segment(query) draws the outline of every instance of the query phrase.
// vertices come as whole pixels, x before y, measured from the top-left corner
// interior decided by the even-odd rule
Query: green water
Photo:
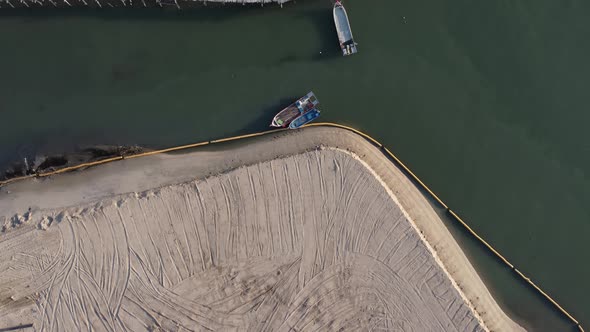
[[[265,129],[274,111],[313,88],[323,105],[322,120],[347,124],[372,134],[398,155],[456,211],[482,235],[590,329],[590,249],[585,245],[590,231],[590,124],[588,93],[590,70],[590,2],[585,0],[487,1],[346,1],[360,53],[350,58],[340,57],[329,1],[299,1],[281,8],[240,7],[208,8],[182,13],[144,10],[124,11],[0,12],[0,165],[40,152],[65,152],[87,144],[138,144],[157,148]],[[500,303],[518,321],[538,331],[573,331],[573,327],[458,228],[450,226]]]

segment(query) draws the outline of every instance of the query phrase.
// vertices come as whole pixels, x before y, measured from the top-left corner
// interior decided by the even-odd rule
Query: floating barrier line
[[[85,163],[69,167],[62,168],[57,170],[45,173],[38,173],[37,176],[40,177],[45,177],[58,174],[67,172],[79,169],[81,168],[94,166],[107,163],[114,161],[123,159],[123,157],[121,156],[116,156],[118,157],[114,157],[101,160],[92,162]]]
[[[507,259],[496,250],[486,241],[482,238],[466,223],[453,211],[451,209],[447,209],[448,213],[454,217],[456,221],[457,221],[468,230],[469,234],[470,233],[486,247],[500,259],[509,267],[513,270],[515,269],[514,265],[510,263]]]
[[[560,312],[573,322],[580,332],[584,332],[584,330],[579,322],[567,311],[537,285],[532,280],[519,270],[506,258],[501,254],[491,245],[480,236],[447,205],[396,156],[381,143],[369,135],[354,128],[339,124],[325,122],[327,123],[314,123],[306,125],[305,127],[329,127],[338,128],[353,132],[364,138],[378,148],[398,166],[402,168],[411,178],[414,181],[444,208],[454,220],[461,224],[470,234],[490,251],[521,278],[555,307]],[[274,133],[285,131],[290,129],[276,129],[265,131],[196,143],[178,146],[152,151],[126,156],[117,156],[101,160],[81,164],[43,173],[32,174],[0,181],[0,187],[14,182],[37,177],[41,178],[90,167],[125,159],[130,159],[183,150],[214,144],[235,141],[248,138],[258,137]]]
[[[146,152],[141,153],[127,156],[124,157],[124,159],[131,159],[135,158],[142,157],[159,154],[171,152],[187,149],[193,148],[210,144],[210,142],[199,142],[201,143],[197,143],[180,146],[174,147],[158,150]]]
[[[0,181],[0,186],[13,182],[14,182],[31,178],[38,176],[37,174],[32,174],[24,176],[18,177],[17,177],[2,181]]]
[[[125,156],[118,156],[91,162],[84,163],[51,171],[32,174],[0,181],[0,187],[10,183],[37,177],[39,178],[46,177],[63,173],[99,165],[119,160],[136,158],[159,154],[172,152],[189,149],[212,144],[220,143],[261,136],[287,130],[287,129],[282,128],[278,129],[237,136],[202,142],[178,146],[146,152]]]
[[[559,311],[567,317],[577,327],[580,332],[584,332],[584,330],[579,322],[568,312],[529,278],[512,264],[491,245],[478,234],[464,221],[453,211],[423,182],[395,155],[378,141],[367,134],[351,127],[333,123],[314,123],[307,125],[308,127],[317,126],[325,126],[341,128],[358,134],[374,144],[376,147],[381,148],[384,152],[384,154],[392,158],[407,174],[436,200],[441,206],[445,208],[450,215],[466,229],[469,233],[503,262],[548,301]]]

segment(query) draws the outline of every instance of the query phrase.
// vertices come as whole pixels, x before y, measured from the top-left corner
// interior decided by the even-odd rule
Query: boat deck
[[[285,127],[289,125],[291,121],[292,121],[301,115],[317,106],[319,102],[313,92],[309,92],[308,94],[303,97],[299,98],[296,102],[288,106],[279,112],[273,119],[271,126],[274,127]]]
[[[339,38],[342,43],[345,43],[353,39],[352,32],[350,28],[348,19],[347,14],[343,6],[337,6],[334,11],[334,15],[336,16],[337,31],[339,35]]]
[[[357,49],[356,44],[354,40],[348,17],[346,10],[342,4],[338,0],[334,6],[333,12],[334,20],[337,32],[340,45],[342,51],[344,56],[353,54],[357,53]]]
[[[289,126],[290,129],[297,129],[319,117],[320,113],[320,111],[316,109],[312,109],[300,116],[291,122]]]
[[[301,115],[301,114],[298,108],[293,105],[290,105],[282,111],[275,117],[274,121],[277,125],[281,126],[289,124],[292,121],[296,118]]]

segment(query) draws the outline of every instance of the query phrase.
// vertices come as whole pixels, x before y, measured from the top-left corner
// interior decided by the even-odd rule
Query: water
[[[350,58],[341,58],[328,1],[299,1],[284,8],[234,7],[210,8],[178,14],[174,11],[124,11],[0,12],[0,165],[34,153],[67,151],[86,144],[138,144],[153,147],[174,145],[265,129],[276,109],[313,89],[323,104],[322,120],[348,124],[372,134],[396,153],[463,218],[590,329],[590,252],[585,245],[590,229],[590,147],[587,90],[590,73],[590,22],[590,2],[582,0],[493,1],[374,1],[370,3],[350,0],[346,4],[360,53]],[[571,331],[572,326],[458,228],[450,226],[500,303],[520,322],[539,331]]]

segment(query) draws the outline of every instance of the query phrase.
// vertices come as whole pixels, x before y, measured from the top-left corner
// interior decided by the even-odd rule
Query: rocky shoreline
[[[147,149],[139,146],[124,146],[102,145],[91,146],[71,153],[38,155],[30,159],[25,157],[22,161],[13,162],[0,172],[0,181],[7,180],[19,177],[54,171],[63,168],[78,165],[84,163],[97,161],[108,158],[119,156],[127,156],[148,151]]]

